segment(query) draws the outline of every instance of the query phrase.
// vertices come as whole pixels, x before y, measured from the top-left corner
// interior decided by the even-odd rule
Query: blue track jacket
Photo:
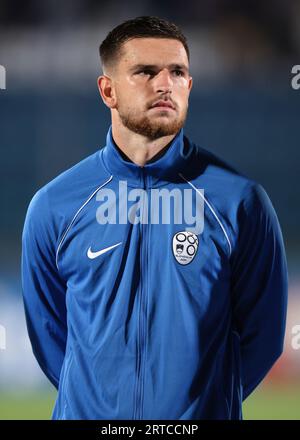
[[[36,192],[29,205],[22,235],[22,288],[28,330],[34,353],[41,368],[58,391],[52,419],[171,419],[175,420],[206,419],[242,419],[242,402],[261,381],[282,352],[286,319],[288,274],[283,239],[278,219],[268,196],[261,185],[238,172],[214,155],[190,141],[181,129],[163,154],[141,167],[126,159],[114,142],[110,125],[104,147],[67,170]],[[171,194],[174,189],[182,195],[182,206],[170,195],[169,221],[163,221],[152,196],[153,192]],[[202,215],[202,224],[196,232],[181,213],[187,212],[191,199],[196,219]]]

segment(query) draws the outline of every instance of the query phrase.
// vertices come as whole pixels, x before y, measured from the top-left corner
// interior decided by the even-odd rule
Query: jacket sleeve
[[[266,192],[260,184],[251,184],[251,188],[240,207],[237,216],[239,230],[236,248],[233,253],[232,270],[233,320],[235,329],[240,337],[241,363],[243,391],[243,400],[251,393],[264,377],[281,354],[283,349],[286,321],[288,278],[287,265],[284,245],[279,222],[272,204]]]
[[[57,270],[55,260],[56,240],[54,236],[54,227],[51,217],[51,211],[46,192],[39,190],[31,201],[28,208],[23,229],[22,241],[21,271],[23,300],[28,332],[34,354],[42,370],[54,386],[58,388],[60,373],[64,357],[67,335],[65,296],[66,292],[66,287]]]

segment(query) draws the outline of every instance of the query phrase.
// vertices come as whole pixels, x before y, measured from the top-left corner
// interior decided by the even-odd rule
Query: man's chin
[[[147,126],[141,127],[141,130],[138,132],[150,139],[154,140],[162,137],[174,135],[182,128],[182,124],[172,124],[168,121],[165,122],[163,121],[154,124],[150,124]]]
[[[137,121],[130,119],[121,117],[122,122],[124,126],[133,132],[139,134],[148,138],[149,139],[154,140],[162,137],[174,135],[183,127],[185,120],[181,119],[179,120],[173,117],[165,111],[158,112],[160,113],[152,117]]]

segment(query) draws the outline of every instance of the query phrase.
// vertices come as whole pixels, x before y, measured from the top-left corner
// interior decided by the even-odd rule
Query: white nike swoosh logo
[[[88,250],[87,253],[88,258],[92,259],[96,258],[101,255],[118,246],[123,242],[120,242],[116,244],[101,250],[96,252],[94,252],[91,250],[91,246]]]

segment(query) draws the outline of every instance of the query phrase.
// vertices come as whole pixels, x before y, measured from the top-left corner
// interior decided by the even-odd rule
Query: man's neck
[[[132,132],[125,127],[117,127],[112,124],[112,135],[115,143],[123,155],[134,163],[142,167],[147,163],[156,160],[164,154],[170,145],[176,134],[173,134],[169,136],[165,136],[154,140],[150,140],[146,137]]]

